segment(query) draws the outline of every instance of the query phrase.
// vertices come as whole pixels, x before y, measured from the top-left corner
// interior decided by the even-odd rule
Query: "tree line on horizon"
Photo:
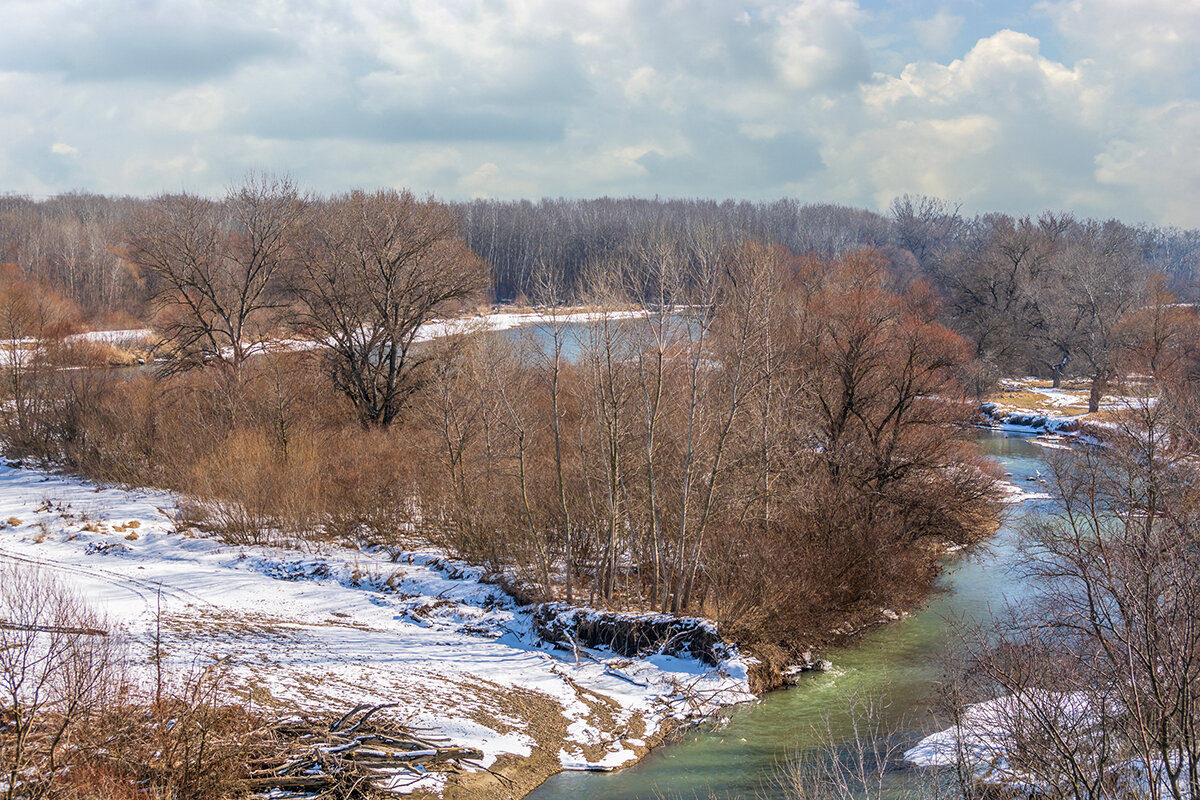
[[[483,297],[493,303],[523,301],[538,295],[542,302],[578,302],[587,294],[599,273],[635,256],[647,242],[699,230],[722,241],[781,245],[794,254],[833,258],[868,247],[882,254],[898,284],[928,283],[942,304],[940,320],[972,341],[980,367],[980,391],[1001,375],[1031,374],[1058,379],[1065,375],[1093,380],[1100,395],[1115,369],[1111,361],[1113,323],[1127,312],[1170,296],[1174,302],[1188,303],[1200,298],[1200,230],[1076,218],[1066,211],[1019,217],[994,212],[968,217],[948,201],[930,197],[906,195],[895,199],[885,214],[851,207],[786,199],[771,202],[623,199],[512,201],[479,200],[440,204],[467,246],[484,262],[488,273]],[[155,280],[132,256],[131,223],[171,196],[146,199],[70,193],[39,201],[12,195],[0,198],[0,262],[63,300],[75,325],[142,326],[154,312]],[[219,201],[179,194],[217,212],[231,232],[238,224],[227,197]],[[556,297],[540,297],[538,288],[548,271],[555,275]],[[330,205],[332,198],[304,195],[304,202],[318,207]],[[648,291],[634,282],[624,288],[636,297]]]

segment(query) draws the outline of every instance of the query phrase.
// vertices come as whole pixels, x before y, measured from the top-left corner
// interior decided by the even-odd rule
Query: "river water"
[[[835,665],[831,672],[805,674],[797,687],[768,694],[758,702],[736,708],[729,714],[727,724],[709,724],[688,732],[681,740],[656,749],[633,767],[614,773],[562,773],[551,778],[528,797],[532,800],[624,800],[662,798],[766,798],[782,796],[771,784],[780,764],[817,741],[813,730],[829,719],[836,734],[848,726],[847,694],[856,691],[887,696],[886,722],[902,726],[913,743],[939,726],[933,716],[939,652],[953,634],[954,620],[980,619],[1007,599],[1019,599],[1022,592],[1017,541],[1021,520],[1039,509],[1039,501],[1031,500],[1014,506],[995,537],[950,561],[927,605],[913,615],[870,632],[849,647],[824,653]],[[978,441],[986,453],[996,459],[1015,485],[1032,492],[1043,487],[1028,480],[1043,470],[1048,451],[1028,436],[981,430]],[[895,780],[903,784],[903,772]]]

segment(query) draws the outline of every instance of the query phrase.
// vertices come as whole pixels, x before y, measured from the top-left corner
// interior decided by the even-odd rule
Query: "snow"
[[[524,326],[592,322],[604,319],[615,321],[647,317],[650,312],[644,310],[600,311],[572,311],[565,308],[552,311],[519,312],[499,310],[487,314],[432,320],[422,324],[414,335],[414,342],[425,342],[448,336],[474,333],[503,331]],[[282,338],[261,343],[248,349],[249,354],[299,352],[316,350],[330,344],[329,340]],[[227,357],[232,353],[232,348],[223,348],[223,355]],[[81,334],[78,336],[91,336],[96,334]]]
[[[1031,440],[1032,443],[1047,449],[1070,450],[1070,446],[1064,442],[1063,437],[1056,435],[1036,438]]]
[[[1055,407],[1066,407],[1086,405],[1088,397],[1086,393],[1073,392],[1058,388],[1039,387],[1034,385],[1022,385],[1021,387],[1028,391],[1044,396],[1046,404]]]
[[[1027,501],[1052,499],[1049,493],[1037,491],[1030,491],[1006,480],[999,483],[1000,490],[1005,493],[1002,502],[1010,504],[1019,504]]]
[[[560,748],[563,768],[612,769],[632,761],[667,720],[708,714],[727,704],[750,701],[746,661],[731,649],[717,667],[665,654],[631,660],[600,649],[583,650],[581,658],[536,639],[531,607],[522,607],[496,586],[483,582],[481,570],[426,549],[367,552],[331,546],[310,553],[267,547],[234,547],[207,536],[181,521],[178,498],[166,492],[99,487],[79,479],[0,464],[0,522],[0,561],[37,565],[77,589],[131,639],[133,652],[148,653],[158,605],[162,606],[165,654],[179,670],[225,658],[231,686],[282,709],[339,710],[361,703],[401,703],[396,715],[463,746],[481,749],[485,767],[505,752],[525,757],[538,747]],[[567,740],[538,742],[532,715],[511,699],[514,693],[545,699],[539,708],[561,709]],[[432,775],[396,789],[437,788],[443,777]],[[623,739],[638,718],[645,724],[634,739]]]
[[[1077,439],[1088,439],[1078,433],[1082,426],[1097,428],[1113,428],[1114,423],[1086,412],[1089,392],[1040,386],[1034,378],[1001,380],[1000,384],[1003,389],[1032,393],[1042,399],[1031,407],[1020,407],[1006,404],[1003,399],[982,404],[981,411],[989,426],[1003,431],[1041,435],[1044,439],[1034,442],[1046,447],[1066,449],[1059,434],[1068,434]],[[1126,411],[1154,405],[1158,398],[1138,396],[1106,395],[1099,404],[1100,411]]]
[[[1075,740],[1095,736],[1102,721],[1097,709],[1102,700],[1086,692],[1061,693],[1036,690],[1016,695],[1008,695],[967,706],[959,725],[927,736],[904,754],[904,760],[918,767],[945,768],[964,765],[978,781],[1026,792],[1026,796],[1043,796],[1044,784],[1012,763],[1010,753],[1016,744],[1010,731],[1035,718],[1052,720],[1055,727],[1063,735]],[[1150,782],[1158,783],[1158,796],[1171,797],[1178,791],[1182,797],[1190,797],[1186,770],[1179,770],[1187,761],[1181,752],[1171,757],[1173,771],[1182,772],[1182,779],[1172,787],[1165,762],[1161,758],[1147,759],[1135,756],[1106,767],[1113,780],[1103,797],[1120,798],[1151,796]],[[1110,713],[1117,714],[1120,708],[1113,708]]]
[[[601,760],[590,762],[579,756],[577,752],[569,752],[565,749],[559,749],[559,760],[565,770],[576,770],[585,771],[590,770],[607,771],[619,768],[636,759],[637,755],[632,751],[624,749],[615,749],[610,751]]]
[[[425,341],[457,334],[484,331],[500,331],[532,325],[596,322],[602,319],[617,320],[641,318],[647,316],[647,312],[642,310],[609,311],[605,312],[559,310],[553,312],[545,311],[523,312],[499,311],[476,317],[463,317],[446,320],[436,320],[423,324],[416,334],[416,341]]]
[[[1053,715],[1066,729],[1081,730],[1090,725],[1093,714],[1088,698],[1083,693],[1063,694],[1040,692],[1021,696],[1006,696],[968,706],[959,725],[927,736],[903,755],[906,761],[920,767],[952,767],[961,761],[979,780],[989,783],[1001,783],[1013,787],[1032,785],[1031,779],[1012,766],[1008,758],[1008,751],[1013,742],[1009,730],[1013,723],[1029,714],[1029,706],[1037,706],[1046,714]]]
[[[432,320],[421,325],[415,336],[415,341],[428,341],[446,336],[485,331],[501,331],[519,327],[557,323],[583,323],[597,321],[601,319],[620,320],[646,317],[649,312],[642,310],[602,311],[588,311],[564,309],[517,312],[501,308],[487,314]],[[89,331],[64,337],[64,342],[89,342],[128,346],[148,343],[153,337],[154,331],[148,328]],[[273,352],[295,352],[321,348],[322,342],[304,339],[285,338],[263,343],[251,349],[252,353]],[[0,347],[27,349],[39,341],[35,339],[0,341]],[[0,363],[4,363],[4,353],[0,352]]]
[[[151,339],[153,335],[153,330],[144,328],[142,329],[107,330],[85,332],[64,337],[64,341],[69,342],[81,341],[86,342],[99,342],[113,344],[143,343]]]

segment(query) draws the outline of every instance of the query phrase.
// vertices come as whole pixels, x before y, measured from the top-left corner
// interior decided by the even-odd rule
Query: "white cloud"
[[[1040,41],[1014,19],[1014,30],[991,31],[963,51],[952,49],[964,30],[979,30],[979,10],[955,2],[916,22],[867,10],[850,0],[721,0],[703,4],[637,0],[492,0],[486,3],[362,0],[351,4],[145,0],[132,7],[118,0],[0,0],[5,26],[0,33],[0,189],[40,193],[83,187],[99,191],[144,193],[184,187],[214,193],[252,167],[281,170],[320,190],[402,184],[451,197],[634,194],[772,197],[796,191],[805,199],[883,206],[897,193],[918,191],[966,201],[973,210],[1035,211],[1046,206],[1200,225],[1192,142],[1200,140],[1195,79],[1200,40],[1200,1],[1069,0],[1040,3],[1029,25],[1049,19],[1053,27]]]
[[[1148,112],[1122,136],[1111,140],[1103,151],[1096,156],[1096,176],[1100,183],[1116,187],[1123,193],[1132,193],[1143,206],[1151,210],[1154,218],[1168,223],[1189,226],[1200,226],[1200,165],[1195,156],[1196,143],[1200,141],[1200,102],[1175,102]]]
[[[1056,2],[1040,2],[1035,9],[1053,21],[1061,35],[1089,57],[1105,65],[1113,80],[1127,79],[1153,82],[1180,79],[1200,63],[1200,51],[1196,46],[1200,35],[1200,2],[1193,0],[1063,0]]]
[[[867,52],[856,26],[864,16],[856,3],[845,0],[803,0],[777,15],[776,58],[784,80],[793,87],[806,90],[839,89],[851,87],[868,78],[870,74]]]
[[[952,13],[944,7],[930,18],[915,20],[911,25],[914,37],[920,46],[936,54],[940,54],[948,50],[953,44],[964,23],[964,17]]]

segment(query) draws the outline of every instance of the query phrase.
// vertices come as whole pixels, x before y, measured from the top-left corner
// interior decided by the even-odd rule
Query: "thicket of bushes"
[[[796,259],[780,248],[719,246],[628,267],[659,282],[663,300],[673,300],[683,270],[704,291],[685,307],[662,301],[634,317],[607,312],[580,329],[566,325],[552,313],[524,335],[463,334],[423,345],[413,393],[392,426],[365,425],[357,407],[334,389],[322,351],[280,352],[173,374],[56,368],[53,351],[22,369],[25,393],[4,422],[8,453],[43,458],[103,481],[171,488],[189,498],[199,522],[235,542],[314,546],[321,540],[390,545],[429,541],[491,568],[529,599],[565,598],[617,607],[644,607],[713,615],[736,639],[790,649],[846,620],[875,617],[881,607],[910,604],[926,590],[942,547],[972,540],[992,530],[996,510],[994,480],[961,427],[975,412],[961,397],[972,367],[966,342],[936,322],[936,303],[919,284],[899,290],[884,261],[868,250],[839,260]],[[607,301],[630,305],[610,286]]]

